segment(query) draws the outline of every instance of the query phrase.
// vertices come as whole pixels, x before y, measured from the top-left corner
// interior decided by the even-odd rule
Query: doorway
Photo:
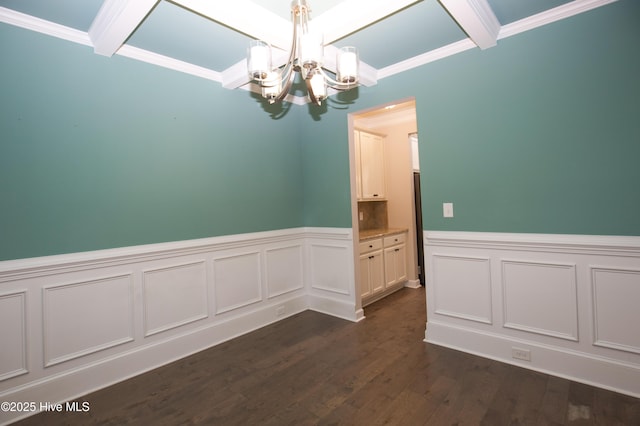
[[[360,264],[361,257],[359,251],[360,235],[370,235],[368,227],[386,227],[392,229],[406,229],[406,278],[405,287],[419,288],[424,283],[421,213],[419,205],[416,205],[416,193],[419,194],[420,185],[418,153],[417,124],[415,99],[406,99],[358,112],[349,115],[350,164],[352,181],[352,224],[354,231],[354,251],[356,265]],[[362,177],[358,172],[359,161],[366,161],[366,155],[361,156],[355,140],[364,134],[370,134],[382,138],[385,189],[383,198],[374,200],[362,198]],[[361,284],[361,271],[355,267],[356,288],[361,308],[372,301]],[[387,296],[383,291],[381,297]]]

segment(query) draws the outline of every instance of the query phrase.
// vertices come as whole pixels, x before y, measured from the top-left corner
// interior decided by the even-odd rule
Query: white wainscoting
[[[315,310],[352,321],[362,319],[362,310],[356,306],[352,230],[342,228],[296,228],[289,229],[46,257],[0,262],[0,401],[64,402],[144,372],[308,309]],[[0,412],[0,424],[7,424],[31,413]]]
[[[427,275],[427,320],[425,341],[583,382],[640,398],[640,308],[640,237],[488,233],[426,231],[425,236],[425,252]],[[530,351],[531,361],[514,359],[511,352],[514,347]]]

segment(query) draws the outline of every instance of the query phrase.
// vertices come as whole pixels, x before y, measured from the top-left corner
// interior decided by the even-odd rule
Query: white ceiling
[[[276,47],[287,49],[291,39],[290,0],[61,0],[0,0],[0,21],[93,47],[95,53],[106,56],[121,55],[210,79],[229,89],[239,88],[252,89],[247,76],[245,59],[247,43],[254,38],[265,40]],[[361,62],[361,84],[373,86],[381,79],[469,49],[488,49],[500,44],[499,40],[611,3],[616,0],[311,0],[307,0],[312,12],[312,23],[323,31],[325,43],[325,67],[331,70],[337,48],[348,44],[359,48]],[[304,103],[303,98],[289,97],[291,102]]]

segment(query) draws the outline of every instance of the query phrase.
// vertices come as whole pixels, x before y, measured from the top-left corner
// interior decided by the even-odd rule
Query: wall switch
[[[512,347],[512,358],[527,361],[531,361],[531,352],[529,349],[525,349],[516,347]]]
[[[362,221],[364,220],[364,213],[365,212],[361,211],[359,213],[359,220]]]
[[[453,203],[443,203],[443,217],[447,218],[451,218],[454,217],[453,210]]]

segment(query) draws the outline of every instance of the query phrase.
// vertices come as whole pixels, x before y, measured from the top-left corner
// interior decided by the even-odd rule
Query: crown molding
[[[568,18],[617,1],[619,0],[576,0],[571,2],[557,7],[503,26],[499,32],[498,39],[506,38],[552,23]]]
[[[223,79],[221,73],[204,67],[202,67],[166,56],[132,46],[124,45],[118,50],[117,55],[126,57],[166,68],[192,75],[220,83],[222,83]]]
[[[475,43],[469,39],[464,39],[422,54],[383,68],[379,69],[377,75],[379,80],[426,64],[432,62],[445,58],[476,47]]]
[[[88,34],[85,32],[61,25],[25,14],[4,7],[0,7],[0,21],[12,25],[22,28],[76,43],[87,46],[93,46]]]

